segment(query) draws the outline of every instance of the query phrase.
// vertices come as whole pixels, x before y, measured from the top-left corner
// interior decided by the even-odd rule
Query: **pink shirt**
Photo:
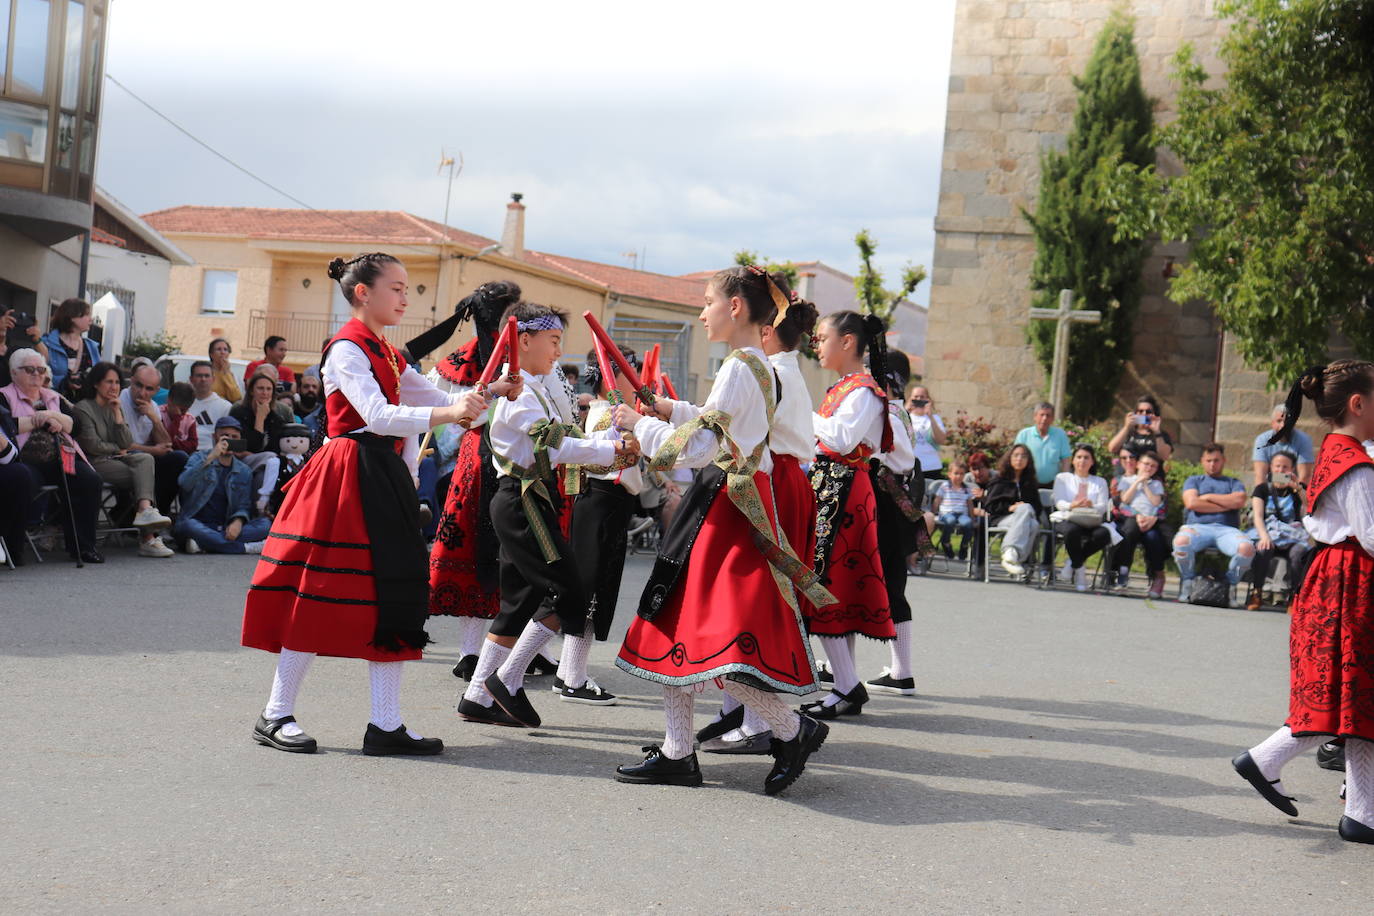
[[[173,448],[191,454],[195,453],[198,449],[198,435],[195,417],[188,413],[184,413],[176,420],[171,419],[166,405],[161,405],[159,410],[164,427],[170,435]]]
[[[37,408],[23,397],[15,384],[0,387],[0,394],[4,397],[13,417],[17,420],[22,417],[33,417],[38,409],[61,413],[61,400],[58,394],[50,388],[40,388],[38,393],[42,406]],[[14,443],[17,448],[22,448],[29,438],[30,433],[24,432],[17,435]],[[77,444],[76,450],[83,460],[88,460]],[[74,446],[76,440],[68,437]]]

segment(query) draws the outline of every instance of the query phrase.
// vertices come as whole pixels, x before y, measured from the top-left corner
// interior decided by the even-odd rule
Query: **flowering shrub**
[[[990,463],[994,466],[1011,444],[1012,435],[1010,430],[1000,429],[994,423],[982,417],[971,417],[961,409],[956,416],[954,424],[947,429],[946,447],[952,457],[966,460],[972,453],[981,451],[988,456]]]

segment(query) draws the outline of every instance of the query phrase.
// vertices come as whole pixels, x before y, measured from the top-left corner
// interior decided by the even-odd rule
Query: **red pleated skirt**
[[[796,456],[773,454],[774,466],[772,477],[779,524],[796,556],[809,565],[814,557],[816,536],[816,500],[815,493]],[[812,608],[808,600],[799,593],[797,597],[804,618],[810,616]]]
[[[477,574],[479,526],[490,522],[482,518],[483,459],[480,453],[481,431],[474,428],[461,437],[450,488],[436,531],[436,538],[430,553],[430,613],[434,615],[463,616],[492,620],[500,611],[500,595],[497,587],[484,587]]]
[[[1312,562],[1293,606],[1290,628],[1290,714],[1286,723],[1295,735],[1332,735],[1374,741],[1374,559],[1354,540],[1322,548]]]
[[[246,600],[241,643],[245,646],[278,653],[282,648],[328,656],[357,658],[373,661],[402,661],[422,658],[421,650],[393,652],[371,646],[377,626],[376,590],[369,539],[363,517],[358,468],[358,444],[349,438],[330,439],[285,486],[285,499],[266,541]]]
[[[623,670],[659,684],[684,686],[731,674],[748,675],[770,690],[804,695],[818,689],[813,662],[804,634],[801,616],[786,603],[764,557],[752,541],[750,524],[722,489],[707,512],[673,594],[651,622],[636,616],[629,629],[615,664]],[[770,478],[762,473],[754,475],[771,525],[778,525]]]
[[[834,604],[812,610],[807,622],[811,633],[820,636],[840,636],[855,634],[883,640],[895,638],[896,632],[891,615],[879,549],[875,493],[868,470],[862,466],[854,474],[824,573],[828,580],[827,587],[837,600]]]

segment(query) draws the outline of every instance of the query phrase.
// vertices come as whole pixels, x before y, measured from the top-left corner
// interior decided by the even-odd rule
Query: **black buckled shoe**
[[[494,703],[490,706],[485,706],[463,697],[457,707],[457,711],[461,718],[467,721],[484,724],[490,724],[508,727],[521,727],[521,723],[517,721]]]
[[[740,706],[712,722],[696,733],[696,739],[698,743],[704,743],[742,726],[744,714],[744,707]]]
[[[844,694],[832,689],[830,693],[841,698],[837,703],[827,705],[820,701],[803,705],[801,712],[817,719],[831,720],[843,716],[856,716],[861,714],[862,708],[870,699],[865,686],[861,683],[848,694]]]
[[[386,731],[369,722],[363,741],[362,754],[369,756],[386,756],[395,755],[428,756],[440,754],[444,748],[442,740],[435,738],[412,738],[403,725],[392,731]]]
[[[257,743],[291,753],[316,753],[318,745],[315,739],[305,734],[290,736],[280,734],[282,727],[287,724],[296,722],[294,716],[285,716],[277,719],[269,720],[260,715],[253,729],[252,737]]]
[[[615,780],[625,783],[671,785],[693,787],[700,787],[703,781],[696,754],[692,753],[682,759],[674,760],[663,755],[659,745],[650,745],[642,748],[646,755],[641,763],[617,767]]]
[[[771,730],[767,730],[755,735],[747,735],[737,740],[730,740],[724,735],[702,742],[700,749],[704,752],[722,754],[753,755],[771,754],[773,741]]]
[[[764,790],[767,795],[772,796],[779,794],[799,778],[810,755],[822,746],[828,735],[829,726],[806,715],[801,715],[798,734],[790,741],[773,740],[771,749],[776,763],[764,781]]]
[[[551,661],[541,655],[536,654],[527,667],[525,676],[541,676],[556,675],[559,663],[556,661]]]
[[[1318,766],[1324,769],[1342,772],[1346,771],[1344,743],[1339,741],[1329,741],[1319,746],[1316,753],[1316,761]]]
[[[1347,816],[1342,816],[1338,826],[1338,831],[1341,838],[1346,841],[1374,845],[1374,829]]]
[[[1232,764],[1237,773],[1254,787],[1258,793],[1275,807],[1291,817],[1298,817],[1298,811],[1294,804],[1294,798],[1280,794],[1273,786],[1281,780],[1266,780],[1247,750],[1234,758]]]
[[[492,696],[496,704],[521,725],[527,728],[538,728],[541,724],[541,718],[530,702],[523,687],[512,694],[495,671],[484,683],[485,688]]]
[[[478,655],[464,655],[453,668],[453,675],[466,681],[471,681],[478,662]]]

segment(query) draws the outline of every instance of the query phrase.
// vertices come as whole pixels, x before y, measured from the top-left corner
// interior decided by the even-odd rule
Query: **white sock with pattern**
[[[315,653],[301,652],[283,648],[280,653],[268,702],[263,712],[263,717],[270,721],[294,714],[294,707],[299,690],[306,674],[315,657]],[[279,733],[286,737],[294,737],[304,733],[298,724],[293,722],[282,726]]]
[[[394,731],[404,724],[401,715],[399,697],[404,661],[381,662],[369,661],[369,668],[371,707],[371,723],[384,731]],[[413,740],[423,737],[407,727],[406,732]]]
[[[834,692],[828,694],[823,701],[824,705],[834,705],[842,700],[838,694],[848,694],[858,686],[859,680],[852,645],[846,637],[824,637],[818,637],[825,651],[834,679]]]
[[[472,680],[462,696],[466,699],[485,707],[492,707],[494,700],[484,686],[486,680],[508,657],[512,650],[488,638],[483,642]]]
[[[481,650],[487,621],[473,617],[458,617],[459,627],[459,638],[458,638],[460,657],[479,654]]]
[[[1374,742],[1348,737],[1345,742],[1346,774],[1346,796],[1345,815],[1366,827],[1374,828]]]
[[[546,644],[555,636],[557,632],[536,621],[530,621],[525,627],[510,654],[497,670],[498,677],[513,695],[522,688],[526,670],[533,659]]]
[[[564,640],[563,651],[557,675],[567,687],[582,687],[587,681],[587,662],[592,640],[589,636],[579,636],[565,635]]]
[[[560,656],[553,651],[553,645],[551,641],[540,647],[537,654],[542,657],[547,661],[555,665],[560,664]]]
[[[1282,768],[1294,757],[1323,743],[1326,739],[1320,736],[1314,736],[1298,738],[1293,736],[1289,727],[1285,724],[1264,741],[1248,751],[1266,780],[1279,780]],[[1274,787],[1281,795],[1288,796],[1288,792],[1284,788],[1281,781],[1276,781]]]
[[[664,756],[670,759],[679,760],[693,753],[694,741],[693,716],[695,693],[691,688],[682,688],[667,686],[664,690],[664,704],[666,724],[665,738],[661,748]]]
[[[800,724],[800,716],[778,694],[742,684],[731,680],[725,680],[723,689],[745,705],[747,717],[749,711],[755,712],[772,731],[775,738],[784,741],[789,741],[797,736]],[[745,733],[758,733],[748,731],[748,721],[746,717]]]
[[[913,678],[911,661],[913,636],[911,620],[895,624],[896,636],[890,647],[891,653],[891,676],[896,679]]]

